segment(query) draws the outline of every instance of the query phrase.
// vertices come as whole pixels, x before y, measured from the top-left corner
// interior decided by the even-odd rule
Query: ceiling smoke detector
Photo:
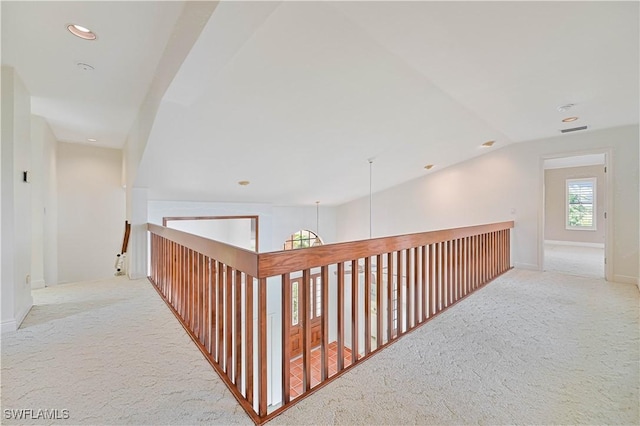
[[[561,112],[565,112],[571,109],[574,105],[575,104],[568,103],[570,104],[565,104],[558,107],[557,108],[558,111]]]
[[[88,64],[79,62],[78,64],[77,62],[77,67],[82,70],[87,71],[93,71],[95,68],[92,66]]]

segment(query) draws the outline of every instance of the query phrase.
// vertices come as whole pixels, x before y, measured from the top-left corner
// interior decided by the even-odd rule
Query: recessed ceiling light
[[[95,40],[98,36],[89,29],[85,27],[75,24],[68,24],[67,28],[69,32],[78,37],[87,40]]]
[[[250,184],[250,181],[244,180],[243,181],[239,181],[238,184],[242,186],[246,186]]]
[[[575,117],[569,117],[562,120],[562,122],[572,122],[577,120],[580,118],[573,116]]]
[[[93,71],[95,68],[92,66],[88,64],[84,63],[77,63],[77,67],[81,69],[81,70],[88,71]]]
[[[90,142],[97,142],[97,139],[93,138],[88,138],[87,140]]]
[[[570,103],[568,104],[562,105],[557,107],[557,110],[560,112],[565,112],[572,108],[575,105]]]
[[[428,170],[429,170],[435,166],[433,164],[429,164],[423,167]]]
[[[492,141],[488,141],[482,144],[482,147],[492,147],[494,145],[495,141],[491,140]]]

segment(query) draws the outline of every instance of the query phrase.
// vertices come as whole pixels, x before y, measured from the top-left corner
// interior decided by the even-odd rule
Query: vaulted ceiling
[[[488,152],[479,145],[493,139],[495,150],[506,145],[559,135],[561,129],[587,125],[586,131],[639,123],[639,4],[635,2],[222,2],[217,6],[163,98],[138,173],[136,185],[149,188],[150,198],[298,204],[337,204],[368,194],[371,164],[374,192],[407,181]],[[121,127],[99,120],[65,119],[64,108],[46,108],[42,105],[92,104],[95,109],[117,104],[114,98],[139,102],[161,54],[181,4],[158,2],[110,2],[116,9],[106,12],[90,2],[72,2],[69,10],[82,9],[82,23],[103,14],[100,43],[115,43],[131,64],[128,80],[121,69],[112,69],[98,51],[92,53],[111,84],[94,92],[66,94],[70,86],[56,70],[55,79],[45,80],[47,64],[57,59],[44,51],[60,47],[55,37],[41,38],[42,46],[11,40],[8,55],[34,96],[34,111],[48,118],[60,140],[79,140],[105,126],[121,129],[113,144],[123,143],[122,133],[133,118],[115,119]],[[115,18],[120,15],[136,16],[134,26],[143,39],[131,40],[129,26]],[[7,15],[3,1],[3,64],[5,60],[5,29],[8,20],[12,35],[21,29]],[[77,16],[59,16],[51,9],[46,16],[57,18],[50,31],[75,20]],[[62,49],[70,58],[64,72],[72,72],[81,55]],[[43,2],[19,15],[24,23]],[[575,104],[569,111],[559,112],[558,105]],[[570,124],[560,121],[570,116],[580,117]],[[70,79],[83,84],[84,75]],[[251,185],[238,186],[240,180],[249,180]],[[436,165],[430,171],[424,170],[427,163]]]

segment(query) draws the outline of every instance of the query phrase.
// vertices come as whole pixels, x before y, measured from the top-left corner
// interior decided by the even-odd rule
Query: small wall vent
[[[589,127],[585,125],[585,126],[576,127],[574,128],[563,129],[562,128],[561,133],[566,133],[578,131],[587,129]]]

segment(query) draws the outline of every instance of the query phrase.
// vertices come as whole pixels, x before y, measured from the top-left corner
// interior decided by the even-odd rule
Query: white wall
[[[638,151],[639,141],[638,126],[625,126],[611,129],[566,135],[512,145],[491,151],[484,155],[381,192],[375,193],[373,199],[373,236],[383,236],[510,220],[515,220],[512,244],[514,266],[536,269],[541,267],[539,244],[542,231],[542,188],[543,182],[542,157],[586,152],[591,150],[612,149],[613,157],[609,162],[613,186],[614,211],[610,218],[613,245],[611,262],[614,280],[635,283],[638,276],[638,192]],[[368,238],[368,196],[337,207],[337,234],[342,241]]]
[[[182,220],[174,220],[167,223],[168,227],[204,237],[249,250],[255,251],[252,239],[252,223],[253,219],[238,219]]]
[[[30,286],[27,278],[30,274],[31,264],[31,185],[22,181],[22,171],[30,171],[31,144],[30,95],[20,78],[12,68],[2,67],[1,84],[2,99],[1,154],[2,192],[2,210],[0,230],[1,238],[1,309],[1,332],[17,330],[33,303]]]
[[[60,283],[102,279],[113,276],[115,255],[120,251],[124,231],[125,209],[125,192],[121,185],[122,151],[118,150],[77,144],[59,143],[57,155],[58,201],[58,278]]]
[[[31,116],[31,178],[30,183],[32,195],[32,248],[31,271],[31,288],[41,288],[45,286],[45,282],[50,285],[55,284],[57,280],[57,209],[56,166],[55,168],[57,142],[48,124],[41,116]]]
[[[58,211],[57,168],[57,150],[58,144],[48,124],[45,121],[42,134],[44,141],[44,157],[43,168],[44,189],[43,245],[44,277],[45,285],[54,285],[58,283],[58,254],[57,250],[58,242]]]

